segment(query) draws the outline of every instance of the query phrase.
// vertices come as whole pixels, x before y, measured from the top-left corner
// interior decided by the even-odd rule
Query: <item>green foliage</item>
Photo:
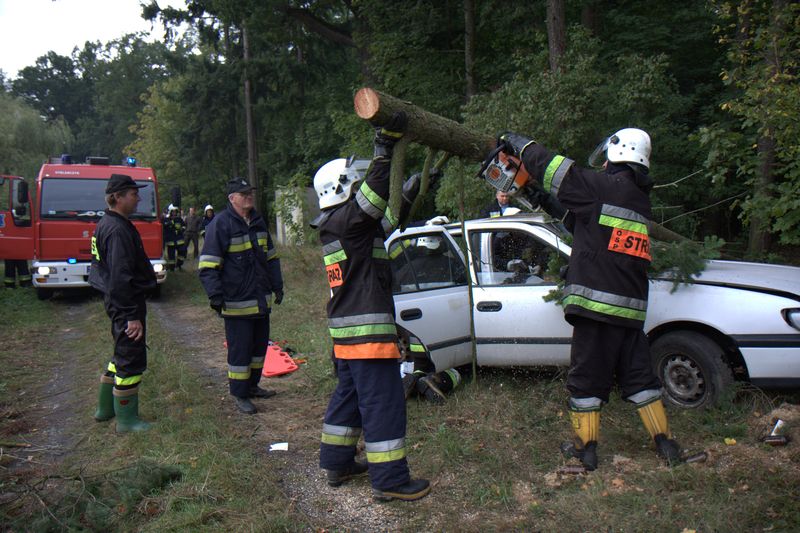
[[[70,129],[61,118],[46,122],[35,109],[7,93],[0,93],[0,116],[4,117],[3,126],[0,130],[0,172],[32,178],[37,174],[41,163],[54,153],[60,153],[71,141]]]
[[[665,276],[673,281],[673,286],[671,292],[675,292],[681,284],[691,284],[694,278],[701,273],[707,260],[719,258],[721,249],[724,245],[725,241],[716,237],[706,237],[702,245],[689,240],[678,242],[653,242],[652,251],[653,260],[650,265],[649,269],[652,274],[660,277]]]

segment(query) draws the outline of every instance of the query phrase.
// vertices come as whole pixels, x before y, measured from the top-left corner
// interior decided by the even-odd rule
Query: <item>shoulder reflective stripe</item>
[[[544,190],[551,193],[556,194],[565,175],[569,168],[573,164],[573,160],[557,154],[550,162],[547,167],[544,174],[543,183]]]
[[[643,224],[647,224],[648,220],[646,217],[632,210],[607,204],[602,204],[601,213],[605,215],[609,215],[614,217],[627,219],[632,221],[639,222]]]
[[[326,266],[334,264],[347,259],[347,256],[344,250],[340,250],[331,254],[325,255],[323,259]]]
[[[114,381],[115,379],[115,385],[124,385],[122,386],[134,385],[141,382],[142,378],[141,374],[138,375],[122,378],[115,374]]]
[[[373,463],[377,463],[393,461],[402,459],[406,457],[405,442],[405,438],[376,442],[365,442],[365,449],[368,462]]]
[[[329,318],[328,323],[329,327],[339,327],[354,326],[370,324],[390,324],[394,325],[395,321],[393,316],[389,313],[372,313],[370,314],[354,315],[343,317],[335,317]]]
[[[343,338],[364,336],[373,335],[388,335],[386,334],[396,335],[396,328],[395,324],[375,324],[371,325],[345,327],[333,328],[329,328],[330,335],[334,338]]]
[[[361,209],[369,216],[375,219],[380,219],[383,215],[383,211],[379,208],[373,205],[365,195],[359,190],[356,194],[356,201]]]
[[[379,213],[378,215],[369,214],[378,220],[383,215],[387,207],[387,201],[370,188],[368,183],[364,181],[358,191],[362,197],[370,203]],[[359,204],[364,208],[364,207],[359,200]]]
[[[575,305],[602,314],[635,320],[644,321],[646,317],[645,312],[602,303],[593,301],[577,295],[569,295],[562,300],[565,307],[569,305]]]
[[[564,287],[564,294],[581,296],[598,302],[643,311],[647,309],[647,300],[644,300],[631,297],[627,297],[607,292],[596,290],[581,285],[571,284]]]

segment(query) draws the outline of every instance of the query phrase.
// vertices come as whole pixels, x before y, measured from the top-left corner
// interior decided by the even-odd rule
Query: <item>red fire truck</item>
[[[64,155],[43,165],[36,180],[36,199],[31,206],[27,182],[16,176],[0,176],[0,259],[32,259],[33,284],[40,299],[49,298],[55,289],[67,289],[88,286],[88,275],[91,263],[91,239],[96,223],[105,213],[105,185],[111,174],[128,174],[138,183],[147,185],[139,190],[140,202],[136,212],[130,218],[142,237],[145,249],[160,284],[166,280],[165,262],[162,257],[163,244],[162,225],[159,215],[157,180],[152,168],[137,167],[135,159],[128,158],[125,165],[110,165],[107,157],[88,157],[85,164],[73,164],[69,155]]]

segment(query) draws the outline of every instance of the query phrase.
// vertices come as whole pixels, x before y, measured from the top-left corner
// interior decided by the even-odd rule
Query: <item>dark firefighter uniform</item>
[[[251,219],[249,224],[230,206],[218,214],[207,227],[204,245],[199,259],[200,279],[211,302],[219,301],[220,305],[219,312],[225,320],[226,337],[228,345],[228,373],[230,394],[239,398],[248,398],[260,381],[269,337],[269,318],[271,294],[283,290],[283,283],[278,255],[272,241],[265,221],[255,210],[251,211]]]
[[[186,257],[187,249],[187,245],[185,239],[185,225],[183,220],[177,215],[173,216],[171,211],[169,215],[164,221],[163,228],[164,240],[167,250],[167,258],[166,262],[168,270],[172,271],[176,267],[180,269]]]
[[[111,331],[115,343],[113,356],[101,381],[101,387],[113,385],[113,399],[126,405],[133,403],[133,411],[138,417],[138,388],[147,365],[146,332],[146,295],[156,288],[156,275],[147,256],[139,233],[129,220],[109,209],[98,223],[92,238],[92,263],[88,280],[91,286],[103,293],[105,309],[111,320]],[[127,323],[134,320],[142,321],[143,334],[140,340],[133,340],[126,335]],[[99,421],[114,417],[114,411],[100,408],[95,416]],[[126,416],[119,414],[120,422],[130,422]]]
[[[27,260],[16,260],[6,259],[4,262],[4,286],[7,288],[15,288],[15,280],[18,280],[20,287],[28,287],[32,285],[32,276],[31,276]]]
[[[353,464],[358,440],[363,431],[370,479],[377,498],[389,489],[417,482],[411,480],[406,457],[406,410],[399,370],[399,349],[392,289],[392,272],[383,241],[398,223],[406,217],[419,188],[419,177],[412,177],[404,184],[402,211],[395,216],[388,207],[390,160],[391,151],[374,158],[366,176],[355,195],[343,203],[323,213],[317,221],[331,295],[327,308],[329,330],[334,346],[334,354],[339,380],[325,413],[320,450],[320,467],[330,471],[340,471]],[[427,494],[427,480],[418,485],[413,485],[414,499]]]
[[[563,302],[566,320],[574,326],[567,386],[570,393],[570,415],[576,434],[584,445],[591,442],[596,447],[599,431],[599,411],[607,401],[616,376],[623,398],[636,404],[650,435],[670,436],[661,401],[660,382],[652,370],[648,340],[643,330],[648,300],[648,283],[647,270],[651,257],[647,223],[652,218],[649,191],[653,183],[646,174],[627,165],[608,162],[604,171],[596,171],[580,168],[569,159],[552,153],[540,145],[531,143],[522,150],[522,161],[529,173],[539,181],[545,192],[554,196],[569,213],[566,223],[574,238],[565,284]]]

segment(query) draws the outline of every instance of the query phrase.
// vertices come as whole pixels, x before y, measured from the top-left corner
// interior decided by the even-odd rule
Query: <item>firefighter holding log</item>
[[[519,192],[543,198],[551,194],[568,212],[565,222],[574,237],[564,290],[565,319],[573,325],[571,359],[567,382],[570,416],[576,439],[561,445],[565,455],[577,457],[588,470],[596,469],[601,407],[608,402],[615,377],[624,399],[635,405],[660,457],[672,464],[680,460],[680,446],[672,438],[661,396],[661,384],[651,368],[649,344],[643,329],[648,300],[647,268],[651,260],[648,221],[652,215],[649,194],[653,184],[649,174],[651,143],[649,135],[641,129],[625,128],[612,135],[600,144],[590,160],[592,166],[601,166],[598,170],[579,168],[571,159],[555,154],[530,139],[514,133],[502,134],[497,147],[508,156],[522,163],[522,169],[531,176]]]
[[[334,360],[338,377],[337,386],[330,399],[324,419],[320,449],[320,466],[327,471],[328,485],[337,486],[350,479],[369,472],[375,500],[416,500],[428,494],[431,486],[427,480],[411,478],[406,458],[406,408],[398,362],[400,356],[392,291],[392,275],[388,255],[384,247],[384,239],[408,212],[419,190],[420,180],[412,177],[402,186],[403,199],[399,213],[393,213],[389,205],[390,167],[395,145],[403,136],[407,125],[406,115],[399,111],[376,129],[373,159],[364,179],[342,159],[327,163],[315,174],[314,183],[322,213],[311,225],[319,229],[331,298],[327,305],[329,329],[334,345]],[[356,461],[357,444],[363,431],[367,462]]]

